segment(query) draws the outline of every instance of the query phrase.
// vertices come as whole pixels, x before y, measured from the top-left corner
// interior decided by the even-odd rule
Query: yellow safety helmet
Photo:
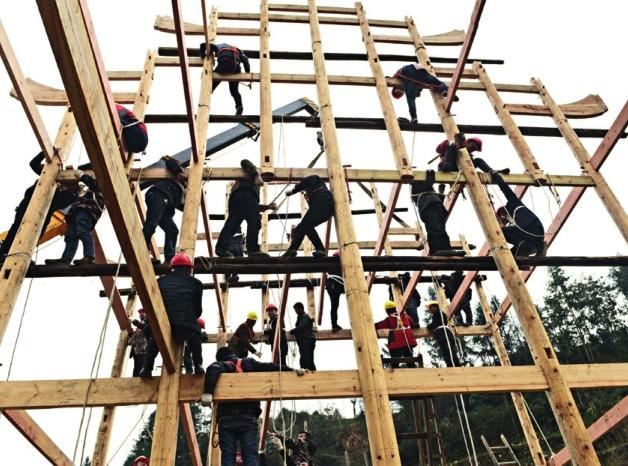
[[[247,315],[247,319],[257,321],[258,319],[258,315],[256,311],[250,311]]]
[[[439,302],[435,300],[431,300],[427,302],[425,306],[427,310],[428,309],[433,305],[439,306]]]
[[[387,311],[393,309],[391,310],[396,310],[396,303],[393,301],[391,300],[387,300],[384,305],[384,309]]]

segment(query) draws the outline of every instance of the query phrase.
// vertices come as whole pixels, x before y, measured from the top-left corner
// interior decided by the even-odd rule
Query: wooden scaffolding
[[[183,23],[179,0],[172,0],[173,16],[156,18],[155,29],[176,34],[176,50],[148,51],[142,72],[106,72],[84,0],[36,0],[66,90],[53,89],[25,78],[0,23],[1,56],[47,161],[0,276],[0,340],[4,335],[25,276],[99,276],[121,330],[111,378],[0,382],[0,410],[52,464],[63,465],[72,463],[24,410],[66,407],[104,406],[92,465],[105,465],[116,406],[156,403],[151,465],[174,465],[178,422],[183,421],[194,465],[202,464],[189,404],[201,398],[202,377],[180,374],[182,348],[172,339],[168,319],[155,279],[166,267],[151,265],[150,255],[160,257],[155,244],[147,251],[141,231],[145,210],[138,182],[168,178],[166,169],[139,170],[119,143],[122,128],[113,102],[132,103],[137,116],[150,122],[187,122],[192,155],[187,171],[189,179],[178,248],[193,258],[198,240],[205,240],[211,256],[213,237],[203,183],[218,180],[232,180],[241,175],[241,168],[211,168],[205,162],[213,79],[260,82],[260,117],[211,115],[211,120],[257,123],[259,127],[260,169],[264,181],[295,182],[314,173],[330,183],[336,213],[327,226],[326,243],[340,251],[340,259],[210,259],[196,272],[212,274],[220,331],[210,336],[210,343],[226,344],[230,289],[220,286],[220,273],[261,274],[264,283],[272,273],[282,274],[280,312],[283,316],[291,286],[306,286],[308,312],[320,322],[326,273],[342,273],[352,329],[336,332],[318,331],[318,340],[353,340],[357,370],[318,371],[298,380],[295,374],[247,373],[248,384],[234,384],[235,374],[222,376],[213,400],[261,399],[267,401],[265,427],[271,400],[362,397],[364,403],[372,465],[401,465],[389,397],[510,392],[535,465],[547,464],[523,399],[522,392],[545,391],[565,442],[566,453],[576,465],[600,464],[572,394],[572,388],[628,387],[628,364],[560,365],[525,283],[537,265],[562,264],[627,265],[627,257],[512,257],[483,185],[491,183],[490,177],[476,172],[467,149],[458,150],[460,174],[438,173],[435,180],[455,187],[445,206],[450,211],[465,188],[487,240],[473,258],[464,236],[455,245],[469,257],[445,258],[430,257],[419,226],[391,227],[402,185],[426,178],[426,172],[413,169],[401,131],[444,131],[450,141],[461,129],[450,112],[455,94],[461,91],[485,92],[502,127],[473,126],[473,132],[507,135],[525,168],[525,173],[503,176],[521,198],[530,186],[572,186],[571,192],[545,235],[550,246],[587,187],[594,188],[624,238],[628,241],[628,216],[599,170],[628,125],[628,103],[591,156],[578,138],[601,134],[573,129],[568,118],[587,118],[607,111],[602,100],[594,96],[568,105],[557,105],[541,81],[533,78],[529,85],[493,83],[481,61],[468,65],[468,57],[485,1],[477,0],[467,32],[456,31],[434,36],[421,36],[411,16],[400,21],[368,19],[361,2],[351,8],[317,6],[314,0],[305,5],[270,4],[262,0],[259,13],[233,13],[203,10],[202,24]],[[456,329],[457,336],[490,335],[502,366],[391,370],[382,368],[378,339],[386,336],[375,331],[369,293],[373,284],[383,282],[374,272],[415,271],[404,293],[392,278],[394,299],[401,309],[424,271],[462,269],[470,271],[447,310],[451,317],[470,286],[475,285],[488,325]],[[97,264],[78,268],[29,264],[57,183],[76,179],[76,171],[63,169],[71,138],[79,130],[126,262],[122,268],[109,264],[97,240]],[[305,119],[285,119],[322,129],[327,168],[288,168],[275,165],[271,83],[315,83],[319,115]],[[385,77],[375,43],[394,43],[415,51],[411,58],[437,76],[450,78],[448,97],[430,91],[441,125],[421,125],[398,121],[387,90],[397,79]],[[523,136],[542,132],[542,128],[518,128],[511,115],[551,116],[561,134],[582,168],[583,175],[556,175],[543,172]],[[208,43],[220,36],[259,36],[259,73],[214,75],[212,56],[187,55],[186,35],[199,35]],[[164,363],[161,375],[147,380],[122,377],[130,319],[139,300],[146,311]],[[386,129],[390,142],[393,168],[385,171],[343,167],[337,128]],[[372,76],[328,76],[325,62],[348,54],[324,52],[319,24],[359,26],[361,35]],[[146,111],[156,66],[180,67],[186,106],[186,115],[146,115]],[[329,85],[375,86],[383,119],[334,118]],[[347,183],[356,181],[372,197],[379,228],[376,241],[359,241],[353,223]],[[532,366],[511,366],[498,325],[512,304],[535,362]],[[304,23],[311,34],[311,53],[272,52],[269,45],[270,23]],[[477,274],[482,270],[498,270],[508,294],[498,313],[492,314]],[[64,105],[67,110],[53,142],[44,127],[36,105]],[[434,68],[427,46],[462,45],[455,68]],[[313,75],[271,73],[272,58],[312,60]],[[543,104],[528,105],[503,103],[502,92],[538,94]],[[109,80],[138,80],[137,93],[112,93]],[[191,93],[190,66],[202,67],[202,80],[197,107]],[[282,245],[268,244],[268,213],[263,214],[262,250],[280,252]],[[135,292],[117,289],[113,276],[130,275]],[[219,27],[219,21],[248,20],[255,28]],[[385,205],[379,198],[377,184],[392,183],[391,193]],[[392,256],[396,249],[423,248],[423,256]],[[399,35],[376,35],[371,28],[398,28]],[[210,444],[208,464],[218,465],[219,451]],[[391,234],[413,234],[414,241],[392,241]],[[613,410],[614,419],[626,417],[625,402]],[[269,285],[262,288],[261,309],[268,301]],[[333,222],[338,242],[328,243]],[[429,338],[427,330],[417,329],[416,337]],[[320,286],[319,310],[315,298],[315,286]],[[304,243],[305,256],[311,255],[311,245]],[[360,255],[371,248],[374,258]],[[304,272],[306,281],[292,276]],[[199,234],[198,217],[204,220]]]

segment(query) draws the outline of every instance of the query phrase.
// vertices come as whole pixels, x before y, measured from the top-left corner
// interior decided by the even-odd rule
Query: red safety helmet
[[[405,94],[404,90],[396,87],[393,87],[391,93],[392,96],[396,99],[400,99]]]
[[[442,142],[438,144],[436,148],[436,152],[439,154],[444,154],[447,149],[449,145],[449,141],[447,140],[443,140]]]
[[[182,252],[178,252],[180,253],[175,254],[171,260],[170,263],[170,267],[182,267],[193,268],[193,263],[191,259],[184,253]]]
[[[267,312],[271,310],[273,310],[277,311],[278,309],[276,305],[272,303],[268,303],[265,308],[266,313]]]
[[[204,329],[205,329],[205,323],[204,319],[200,318],[198,318],[197,321],[201,328]]]
[[[145,308],[140,308],[138,311],[138,314],[142,315],[143,313],[145,316],[146,312],[144,309]]]
[[[333,257],[340,257],[340,251],[336,251],[333,253]]]
[[[133,462],[132,465],[135,466],[139,464],[141,462],[145,462],[143,463],[149,464],[149,460],[150,461],[148,457],[141,455],[142,456],[138,456]]]
[[[478,147],[478,149],[477,150],[481,152],[482,150],[482,140],[476,137],[469,137],[471,138],[467,138],[467,146],[470,141],[474,142]]]
[[[495,212],[498,219],[507,219],[508,217],[508,213],[505,207],[504,206],[500,206]]]

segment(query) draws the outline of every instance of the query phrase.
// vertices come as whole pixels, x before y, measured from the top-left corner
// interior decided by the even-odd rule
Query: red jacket
[[[398,328],[398,318],[394,316],[390,316],[383,320],[375,324],[376,329],[392,329],[388,336],[388,341],[387,345],[390,350],[402,348],[406,347],[413,348],[417,346],[417,342],[415,337],[411,328],[414,323],[413,319],[406,314],[403,310],[399,316],[403,328]]]

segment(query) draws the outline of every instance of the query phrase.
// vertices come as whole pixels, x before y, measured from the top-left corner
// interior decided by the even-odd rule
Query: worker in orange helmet
[[[178,252],[172,259],[170,263],[170,273],[160,277],[157,281],[168,317],[170,324],[173,338],[180,342],[186,342],[192,354],[194,369],[194,374],[204,374],[202,363],[202,351],[198,319],[202,313],[202,300],[203,286],[200,281],[192,276],[194,267],[191,259],[184,252]],[[150,377],[158,350],[154,337],[151,336],[149,341],[143,369],[140,373],[140,377]]]

